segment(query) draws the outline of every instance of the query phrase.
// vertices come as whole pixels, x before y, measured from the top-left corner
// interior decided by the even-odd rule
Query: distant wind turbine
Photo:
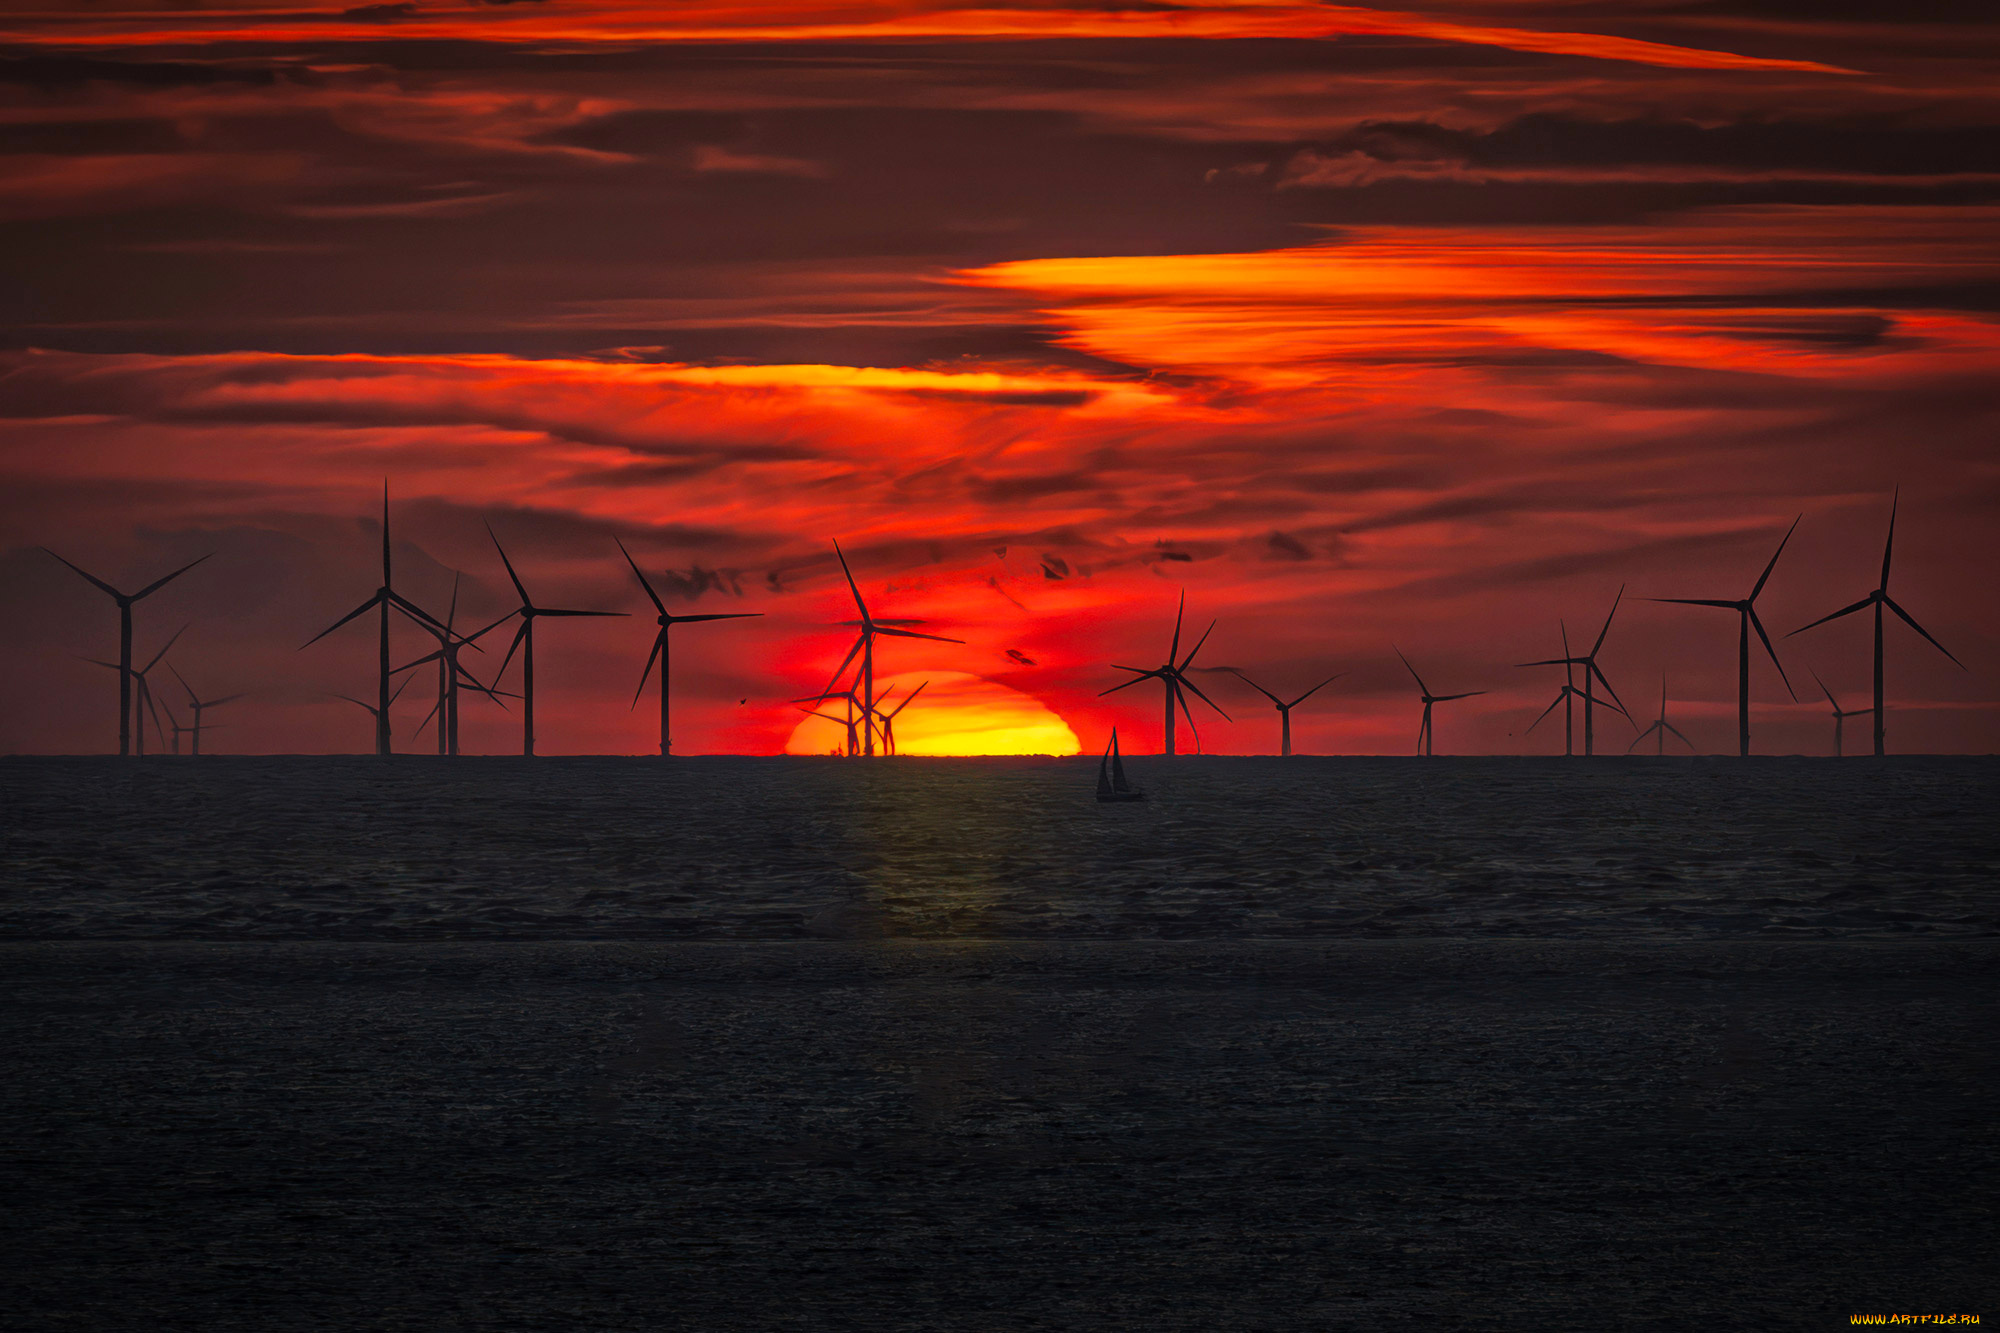
[[[141,714],[136,736],[135,756],[143,757],[145,753],[144,730],[144,716],[151,715],[156,736],[164,746],[167,742],[167,733],[160,723],[159,714],[150,686],[149,675],[160,663],[172,646],[188,627],[184,626],[170,638],[144,667],[135,669],[94,658],[81,659],[97,665],[129,675],[136,683],[137,700],[134,711]]]
[[[354,697],[339,693],[332,693],[330,697],[341,699],[354,704],[371,714],[376,720],[376,731],[379,745],[383,733],[382,720],[386,715],[386,711],[377,705],[372,705]],[[405,677],[386,701],[392,704],[408,686],[413,677]],[[377,754],[388,753],[378,748]]]
[[[193,715],[193,724],[185,729],[191,737],[191,754],[198,757],[201,753],[201,736],[204,728],[214,725],[203,721],[204,710],[236,701],[246,696],[245,692],[210,700],[201,700],[174,665],[168,662],[169,669],[182,686],[187,695]]]
[[[428,627],[437,625],[435,619],[393,590],[391,574],[391,542],[388,483],[384,480],[381,553],[382,583],[369,599],[301,646],[307,647],[373,608],[379,610],[379,650],[378,703],[373,709],[376,721],[376,755],[390,755],[390,706],[396,696],[391,694],[389,613],[392,606]]]
[[[413,733],[419,735],[435,716],[438,720],[438,755],[453,757],[460,755],[459,698],[461,685],[468,685],[506,709],[501,701],[502,692],[484,685],[459,662],[459,654],[466,647],[477,649],[477,640],[512,618],[515,613],[510,612],[469,635],[460,635],[454,629],[458,584],[456,576],[447,616],[442,626],[431,620],[415,620],[416,625],[433,635],[439,643],[438,649],[392,670],[392,674],[401,674],[433,660],[439,664],[438,701]]]
[[[1555,699],[1523,732],[1524,737],[1529,734],[1559,706],[1563,707],[1565,715],[1565,757],[1574,756],[1574,701],[1586,695],[1574,685],[1574,667],[1567,638],[1566,623],[1559,621],[1559,625],[1565,658],[1561,659],[1566,665],[1566,678]],[[1624,709],[1607,701],[1600,701],[1603,706],[1624,714]]]
[[[1524,667],[1547,665],[1563,665],[1567,667],[1582,667],[1584,671],[1584,755],[1594,755],[1594,710],[1596,703],[1592,682],[1601,683],[1619,706],[1617,710],[1630,718],[1614,688],[1597,664],[1597,657],[1601,650],[1610,625],[1622,600],[1623,585],[1590,652],[1580,656],[1571,656],[1566,644],[1564,658],[1542,660],[1518,665]]]
[[[1835,721],[1835,757],[1844,757],[1844,721],[1845,717],[1865,715],[1874,712],[1872,708],[1849,710],[1843,710],[1824,682],[1817,675],[1816,670],[1812,674],[1824,693],[1832,710],[1832,715]]]
[[[1406,656],[1397,647],[1395,651],[1419,686],[1423,707],[1416,752],[1419,756],[1430,757],[1433,752],[1432,708],[1435,703],[1455,700],[1485,694],[1486,690],[1447,695],[1433,695]]]
[[[119,661],[115,668],[119,673],[119,755],[131,755],[131,726],[134,710],[132,660],[132,606],[210,557],[205,555],[144,587],[136,593],[125,594],[43,546],[44,551],[114,599],[120,613],[120,648]]]
[[[1754,602],[1761,592],[1790,537],[1802,519],[1801,514],[1790,527],[1748,596],[1740,600],[1668,598],[1648,598],[1655,602],[1715,607],[1736,611],[1739,615],[1739,750],[1742,758],[1750,755],[1750,665],[1749,634],[1754,628],[1793,699],[1797,697],[1754,608]]]
[[[547,608],[535,606],[489,524],[488,530],[520,600],[520,606],[508,616],[519,616],[521,622],[494,681],[496,689],[517,648],[522,651],[523,671],[523,756],[534,756],[534,622],[540,617],[622,617],[628,613]]]
[[[1101,697],[1135,685],[1146,679],[1158,679],[1164,687],[1164,755],[1172,758],[1176,753],[1176,724],[1175,709],[1178,705],[1199,745],[1199,735],[1183,691],[1190,691],[1226,720],[1233,720],[1184,674],[1216,625],[1214,620],[1184,659],[1177,659],[1185,606],[1185,590],[1181,593],[1168,660],[1160,666],[1149,670],[1118,664],[1110,664],[1116,669],[1134,673],[1132,679],[1099,693]]]
[[[864,601],[837,540],[834,547],[860,616],[859,621],[843,623],[859,627],[860,633],[847,655],[833,674],[828,688],[821,697],[832,697],[832,681],[836,683],[859,654],[862,664],[859,682],[863,754],[869,756],[874,754],[876,729],[874,721],[877,700],[874,691],[873,647],[875,636],[923,639],[956,644],[964,641],[908,630],[905,626],[926,623],[923,619],[885,619],[873,617]]]
[[[678,615],[669,613],[661,599],[620,539],[614,538],[645,592],[656,608],[658,629],[647,663],[633,701],[634,708],[643,691],[656,659],[660,664],[659,695],[659,751],[662,756],[670,755],[669,705],[670,689],[669,665],[670,631],[674,624],[758,617],[763,613],[721,613]]]
[[[1329,677],[1297,697],[1287,702],[1251,679],[1239,669],[1234,667],[1207,668],[1211,671],[1224,671],[1233,674],[1269,699],[1281,717],[1281,757],[1289,757],[1293,755],[1290,711],[1324,687],[1348,673],[1342,672]]]
[[[1899,497],[1898,487],[1892,499],[1892,508],[1879,585],[1876,589],[1860,600],[1791,632],[1788,637],[1871,606],[1874,606],[1873,707],[1873,729],[1874,753],[1878,756],[1885,755],[1883,610],[1886,606],[1955,664],[1966,670],[1965,666],[1889,596],[1888,588],[1896,513]]]
[[[877,709],[876,717],[884,740],[885,753],[892,756],[898,753],[894,730],[894,722],[896,717],[913,702],[929,682],[924,681],[894,708],[885,713]]]
[[[1628,754],[1648,736],[1656,736],[1656,755],[1664,755],[1664,739],[1669,732],[1682,741],[1693,752],[1696,747],[1676,728],[1666,720],[1666,684],[1664,673],[1662,677],[1660,714],[1658,719],[1641,732],[1628,746]]]

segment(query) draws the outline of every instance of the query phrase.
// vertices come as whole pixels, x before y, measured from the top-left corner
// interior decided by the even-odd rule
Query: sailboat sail
[[[1117,736],[1114,728],[1111,740],[1110,753],[1111,775],[1111,785],[1117,791],[1123,792],[1130,790],[1122,764],[1117,742]]]

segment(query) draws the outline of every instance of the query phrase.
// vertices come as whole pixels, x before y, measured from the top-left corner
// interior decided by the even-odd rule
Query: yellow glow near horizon
[[[890,711],[920,685],[929,684],[894,720],[898,754],[917,756],[1075,755],[1081,746],[1073,730],[1056,714],[1030,695],[965,672],[929,671],[876,678],[878,708]],[[795,755],[823,755],[843,748],[846,734],[842,724],[815,717],[805,717],[788,740],[784,753]],[[838,716],[842,706],[831,702],[824,709]]]

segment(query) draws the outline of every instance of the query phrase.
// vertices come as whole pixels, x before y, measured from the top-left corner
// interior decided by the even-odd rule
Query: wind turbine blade
[[[1797,701],[1796,692],[1790,684],[1788,676],[1776,655],[1772,643],[1753,608],[1746,604],[1745,613],[1773,663],[1778,670],[1793,700]]]
[[[444,624],[407,599],[391,590],[388,595],[389,603],[425,631],[441,638],[448,636],[450,632]]]
[[[1691,751],[1695,751],[1696,747],[1689,739],[1670,723],[1663,723],[1667,731],[1683,742]]]
[[[1738,609],[1739,603],[1732,601],[1716,599],[1641,598],[1649,602],[1669,604],[1680,604],[1715,607],[1729,609]]]
[[[211,557],[212,553],[199,558],[148,585],[133,595],[130,600],[137,601],[149,595],[189,570]]]
[[[1341,672],[1327,678],[1285,706],[1287,708],[1296,707],[1320,689],[1347,674],[1347,672]]]
[[[1180,593],[1175,627],[1171,643],[1168,661],[1173,663],[1178,657],[1178,647],[1184,614],[1185,602],[1185,588]]]
[[[1755,585],[1746,601],[1753,602],[1760,593],[1775,566],[1779,557],[1802,518],[1802,514],[1794,520],[1773,556]]]
[[[875,632],[887,636],[929,640],[963,645],[964,641],[937,635],[920,633],[906,630],[883,628],[876,622]]]
[[[178,670],[172,663],[168,663],[169,670],[182,685],[188,696],[191,705],[199,704],[200,702],[192,689]]]
[[[654,664],[661,654],[667,634],[666,628],[662,627],[655,639],[630,707],[634,708],[642,695]]]
[[[402,682],[390,696],[390,703],[393,704],[400,695],[416,677],[412,676],[406,676]]]
[[[1181,677],[1175,672],[1174,678],[1178,686],[1182,686],[1191,691],[1227,720],[1232,720],[1227,713],[1217,705],[1197,686]]]
[[[351,696],[334,692],[331,697],[347,701],[365,709],[372,714],[378,711],[375,707]]]
[[[1483,690],[1443,696],[1434,696],[1431,702],[1438,702],[1447,701],[1482,695],[1488,692]]]
[[[1392,648],[1397,654],[1418,684],[1422,693],[1427,696],[1429,695],[1428,688],[1407,657],[1400,653],[1400,649],[1392,644]]]
[[[833,543],[844,575],[863,621],[868,622],[869,613],[841,549],[836,539]]]
[[[499,703],[502,693],[483,684],[467,670],[460,666],[454,672],[455,679],[460,683],[467,686]],[[507,697],[518,697],[513,694]],[[504,709],[506,705],[499,704]]]
[[[614,540],[627,560],[642,587],[660,615],[664,616],[668,614],[664,605],[628,550],[623,545],[622,541],[614,535]]]
[[[532,620],[524,616],[498,670],[495,674],[494,683],[496,687],[503,676],[515,653],[519,648],[523,639],[530,631]]]
[[[206,702],[203,706],[208,709],[249,697],[249,691]]]
[[[930,682],[926,681],[921,684],[894,709],[886,715],[886,720],[891,721],[912,702]]]
[[[1894,533],[1900,490],[1899,484],[1892,495],[1892,511],[1885,548],[1879,589],[1885,593],[1889,579]]]
[[[1132,679],[1100,692],[1099,698],[1137,684],[1146,679],[1153,678],[1166,679],[1157,671],[1151,671],[1138,674]]]
[[[507,612],[501,617],[462,639],[465,644],[474,646],[476,651],[485,651],[477,647],[476,641],[492,630],[500,626],[520,613],[518,609]]]
[[[520,598],[523,607],[532,607],[532,602],[497,537],[488,522],[489,536],[499,553],[510,579]]]
[[[457,604],[462,576],[460,572],[454,570],[454,579],[445,626],[447,633],[451,633],[455,624],[456,604]]]
[[[1121,664],[1109,664],[1115,669],[1126,670],[1142,676],[1154,673],[1146,669],[1139,668]]]
[[[1232,674],[1280,707],[1286,706],[1277,696],[1252,680],[1238,668],[1231,666],[1218,666],[1198,669],[1206,672],[1215,673],[1220,672]]]
[[[1838,714],[1839,710],[1839,705],[1832,695],[1830,690],[1822,679],[1818,677],[1817,672],[1809,667],[1809,672],[1815,681],[1821,688],[1833,710]]]
[[[1189,666],[1215,628],[1217,621],[1212,620],[1210,625],[1184,660],[1176,667],[1177,671],[1184,670]]]
[[[378,593],[333,624],[301,645],[301,650],[329,634],[377,606],[381,599],[381,594]]]
[[[1614,601],[1614,605],[1609,613],[1591,652],[1590,657],[1594,658],[1596,654],[1601,648],[1613,618],[1622,600],[1624,586],[1622,584],[1618,594]]]
[[[859,654],[867,640],[867,633],[858,637],[831,677],[827,686],[818,697],[822,698],[833,697],[833,687]]]
[[[1966,669],[1963,664],[1905,611],[1885,594],[1882,601],[1907,624],[1962,669]]]
[[[446,696],[440,695],[429,712],[425,716],[412,734],[419,737],[430,722],[437,714],[444,704]]]
[[[1568,696],[1566,686],[1564,691],[1560,692],[1556,698],[1530,725],[1524,732],[1524,736],[1530,733],[1558,707],[1564,703]]]
[[[1660,728],[1662,724],[1654,721],[1648,728],[1638,733],[1628,746],[1628,756],[1637,745]]]
[[[98,659],[78,656],[77,660],[82,660],[88,663],[98,665],[114,671],[123,671],[119,664]],[[131,673],[136,676],[138,672]]]
[[[115,588],[80,568],[46,547],[41,547],[45,552],[101,590],[116,599],[123,600],[123,595]]]
[[[190,625],[184,624],[181,629],[176,631],[167,642],[137,674],[142,676],[154,669],[169,650]]]
[[[1614,702],[1618,704],[1621,712],[1625,711],[1622,702],[1612,685],[1593,659],[1589,663],[1587,669],[1605,688]],[[1626,715],[1630,721],[1629,711]]]
[[[587,610],[577,610],[537,608],[537,614],[541,616],[554,617],[628,617],[630,613]]]
[[[417,659],[405,665],[393,668],[391,674],[400,674],[423,664],[437,660],[444,656],[444,650],[440,649]]]
[[[1544,665],[1574,665],[1586,660],[1575,658],[1563,658],[1561,659],[1548,659],[1518,664],[1514,664],[1516,668]]]
[[[1784,637],[1790,637],[1809,629],[1866,608],[1874,602],[1876,596],[1872,594],[1848,606],[1792,631]]]
[[[668,617],[675,623],[686,623],[722,620],[736,618],[751,618],[760,617],[765,613],[709,613],[704,614]]]
[[[1186,702],[1185,696],[1180,687],[1182,683],[1175,676],[1164,677],[1173,693],[1173,698],[1178,704],[1190,730],[1194,737],[1198,754],[1201,746],[1198,728],[1191,711]]]

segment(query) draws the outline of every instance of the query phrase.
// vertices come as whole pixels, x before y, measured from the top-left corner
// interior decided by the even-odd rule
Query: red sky
[[[359,626],[295,649],[373,591],[380,482],[391,479],[400,590],[441,609],[453,584],[479,624],[511,605],[483,523],[494,524],[538,598],[636,613],[537,632],[543,752],[645,752],[656,724],[628,707],[653,630],[615,536],[692,611],[762,611],[763,618],[675,631],[678,749],[775,753],[848,644],[835,538],[877,607],[967,642],[885,647],[883,672],[977,675],[1039,699],[1093,749],[1114,722],[1134,750],[1158,745],[1158,691],[1098,692],[1162,658],[1183,589],[1194,631],[1219,622],[1196,665],[1234,665],[1285,696],[1347,670],[1294,718],[1301,751],[1399,753],[1414,741],[1418,706],[1394,644],[1439,692],[1488,691],[1438,712],[1438,749],[1477,754],[1560,749],[1556,727],[1521,736],[1560,678],[1511,664],[1555,654],[1559,618],[1585,638],[1626,588],[1602,661],[1643,726],[1665,681],[1673,720],[1707,752],[1734,750],[1735,624],[1728,614],[1633,599],[1743,596],[1792,518],[1804,516],[1758,607],[1780,635],[1872,588],[1893,487],[1903,488],[1892,592],[1968,669],[1890,626],[1891,747],[1987,753],[2000,745],[1994,526],[2000,511],[2000,25],[1971,6],[1758,0],[1463,0],[1412,11],[1317,5],[428,3],[350,6],[24,4],[0,2],[0,516],[0,752],[97,752],[115,746],[114,678],[75,659],[116,655],[115,609],[38,545],[124,585],[217,554],[138,611],[140,656],[189,622],[171,660],[207,693],[250,691],[211,740],[236,751],[366,749],[368,719],[328,693],[370,694],[371,633]],[[1752,668],[1759,750],[1821,753],[1832,735],[1813,669],[1853,708],[1866,702],[1869,626],[1858,615],[1777,644],[1800,702],[1761,658]],[[1270,705],[1228,676],[1195,677],[1236,720],[1197,711],[1207,751],[1274,750]],[[466,747],[500,753],[519,743],[513,718],[468,704]],[[398,708],[399,749],[429,702],[420,683]]]

